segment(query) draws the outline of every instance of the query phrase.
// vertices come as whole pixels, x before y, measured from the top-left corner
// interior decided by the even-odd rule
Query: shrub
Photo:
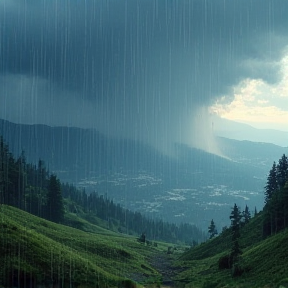
[[[230,255],[224,255],[226,256],[222,256],[218,261],[218,268],[222,270],[223,269],[230,269],[231,267],[231,259]]]
[[[120,282],[122,283],[119,283],[118,288],[136,288],[136,284],[132,281],[130,279],[126,279]]]
[[[173,250],[174,252],[173,247],[169,246],[167,249],[167,254],[173,254]]]
[[[218,283],[214,281],[208,280],[206,280],[203,285],[202,287],[205,288],[214,288],[218,286]]]
[[[232,277],[238,277],[242,275],[244,271],[238,263],[235,263],[232,268],[231,274],[232,272]]]

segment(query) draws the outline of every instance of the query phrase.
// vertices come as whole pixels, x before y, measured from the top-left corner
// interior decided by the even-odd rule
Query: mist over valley
[[[209,222],[213,217],[219,229],[229,224],[228,218],[232,205],[237,202],[244,209],[246,203],[253,212],[256,205],[258,211],[263,207],[263,193],[267,175],[271,166],[287,149],[273,144],[234,140],[225,138],[215,138],[221,152],[227,157],[222,157],[182,144],[174,144],[173,156],[163,154],[152,146],[136,141],[109,137],[92,129],[85,129],[69,127],[51,127],[43,125],[21,125],[1,120],[0,131],[8,143],[11,150],[18,156],[23,149],[28,160],[37,163],[40,157],[44,161],[49,170],[57,174],[62,181],[72,183],[88,192],[95,191],[99,194],[109,198],[125,207],[134,211],[138,211],[152,217],[178,223],[192,223],[205,230]]]

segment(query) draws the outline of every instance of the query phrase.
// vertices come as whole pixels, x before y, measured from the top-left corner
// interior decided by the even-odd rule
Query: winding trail
[[[164,252],[159,252],[155,254],[148,259],[147,259],[151,266],[160,273],[162,277],[162,281],[161,288],[175,288],[177,287],[175,282],[173,281],[173,277],[178,273],[179,273],[181,269],[180,270],[173,267],[173,262],[175,259],[175,255],[167,254],[167,252],[162,251]],[[146,280],[148,276],[148,275],[141,273],[132,273],[126,276],[136,282],[142,282]]]
[[[169,254],[168,254],[164,252],[153,256],[153,257],[149,259],[150,265],[154,268],[161,274],[163,279],[161,288],[171,288],[175,287],[172,279],[174,275],[175,277],[176,272],[172,265],[172,261],[176,259],[175,258]]]

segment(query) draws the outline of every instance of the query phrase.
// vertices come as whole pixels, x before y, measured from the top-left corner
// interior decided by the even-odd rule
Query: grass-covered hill
[[[236,277],[232,277],[231,269],[219,269],[219,259],[224,256],[230,254],[232,245],[231,240],[231,232],[230,228],[223,232],[217,237],[190,249],[190,250],[182,255],[176,266],[182,266],[182,272],[177,275],[175,279],[182,283],[182,287],[188,288],[189,287],[198,288],[202,287],[206,288],[219,287],[249,287],[253,288],[260,287],[270,288],[283,287],[288,287],[288,231],[287,229],[273,236],[263,239],[262,234],[263,212],[261,212],[242,228],[239,243],[243,253],[240,259],[240,264],[243,271],[243,275]]]
[[[74,185],[67,183],[61,183],[57,176],[49,172],[42,160],[38,160],[38,165],[31,163],[27,163],[24,150],[17,159],[10,151],[9,147],[0,135],[0,203],[15,207],[23,210],[32,214],[57,223],[61,223],[81,230],[92,231],[85,229],[87,222],[93,223],[111,230],[137,236],[145,233],[149,240],[155,240],[176,243],[180,242],[189,244],[192,240],[201,241],[205,238],[205,234],[198,228],[194,225],[169,223],[155,217],[148,217],[138,211],[129,210],[114,202],[105,195],[100,195],[96,192],[87,193],[84,189],[78,189]],[[66,216],[74,216],[71,214],[77,214],[76,219]],[[86,222],[82,222],[85,218]]]
[[[136,238],[107,230],[80,219],[78,221],[83,221],[83,226],[86,230],[95,231],[91,233],[50,222],[13,207],[0,204],[0,287],[35,287],[40,284],[47,288],[52,284],[56,287],[83,287],[136,287],[130,279],[145,279],[144,282],[159,283],[161,275],[151,267],[147,260],[154,254],[166,249],[165,245],[158,242],[158,247],[144,245],[136,241]]]
[[[279,288],[288,287],[288,230],[283,230],[277,234],[263,239],[263,228],[264,212],[260,212],[241,228],[239,242],[242,253],[239,263],[243,273],[239,276],[232,278],[232,269],[219,269],[219,260],[230,254],[232,245],[231,228],[224,230],[220,235],[197,246],[182,254],[174,255],[174,259],[181,255],[174,263],[174,269],[170,278],[171,267],[165,263],[169,244],[158,242],[158,247],[144,245],[136,241],[136,237],[115,232],[106,229],[107,225],[103,219],[82,217],[79,208],[77,213],[67,212],[63,223],[77,228],[57,224],[43,219],[13,207],[5,205],[0,205],[0,287],[53,287],[76,287],[80,288],[99,287],[156,287],[168,274],[168,279],[172,279],[170,287],[189,288],[236,287],[241,288],[252,287]],[[164,267],[170,271],[160,271]],[[140,283],[135,284],[131,279]]]

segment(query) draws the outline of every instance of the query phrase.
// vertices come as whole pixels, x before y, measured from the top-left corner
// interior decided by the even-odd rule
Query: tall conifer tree
[[[235,203],[234,206],[230,216],[232,233],[232,245],[230,257],[231,261],[231,266],[233,269],[233,276],[237,275],[239,269],[238,264],[239,257],[242,253],[241,249],[240,248],[238,240],[240,237],[240,230],[241,214],[237,205]]]
[[[210,235],[210,239],[211,239],[217,235],[218,233],[216,229],[216,227],[213,219],[212,219],[209,227],[208,228],[208,232]]]
[[[246,204],[245,209],[243,212],[243,218],[244,224],[246,224],[250,221],[251,217],[251,214],[247,205]]]
[[[275,192],[277,191],[278,187],[277,174],[277,170],[276,163],[274,162],[270,171],[267,179],[267,183],[265,187],[265,204],[267,204],[269,200],[271,200],[272,197]]]
[[[284,187],[286,180],[287,182],[288,174],[288,159],[286,155],[284,153],[281,158],[279,160],[276,171],[277,177],[277,179],[278,185],[280,189]]]
[[[46,207],[46,215],[47,219],[54,222],[59,223],[63,220],[64,216],[64,211],[63,200],[61,192],[61,185],[59,179],[57,179],[56,175],[52,174],[49,179],[48,184],[47,202]]]

